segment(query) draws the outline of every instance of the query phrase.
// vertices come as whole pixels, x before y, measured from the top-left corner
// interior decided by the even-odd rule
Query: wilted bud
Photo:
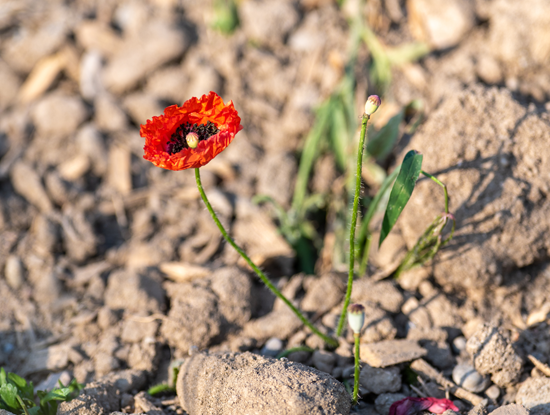
[[[196,148],[199,142],[199,138],[197,134],[193,132],[187,134],[186,139],[188,146],[193,149]]]
[[[381,105],[381,101],[379,97],[376,95],[370,95],[365,104],[365,113],[368,117],[369,116],[375,113],[380,105]]]
[[[351,304],[348,308],[348,321],[350,326],[355,334],[359,334],[364,324],[365,316],[365,308],[360,304]]]

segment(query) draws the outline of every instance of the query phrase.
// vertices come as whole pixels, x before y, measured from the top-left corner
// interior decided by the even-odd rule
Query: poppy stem
[[[352,405],[356,405],[358,401],[359,378],[360,374],[360,333],[354,333],[354,357],[355,361],[354,380],[354,387],[353,394]]]
[[[355,191],[350,228],[349,251],[349,271],[346,296],[336,331],[336,336],[341,337],[346,319],[347,309],[349,305],[352,289],[354,275],[355,257],[355,235],[357,220],[358,205],[360,197],[361,183],[362,162],[364,149],[367,126],[370,116],[366,114],[363,114],[361,131],[357,157],[357,165]]]
[[[218,227],[224,238],[243,258],[270,290],[290,308],[303,323],[314,333],[318,336],[328,345],[332,347],[338,347],[339,344],[337,340],[323,333],[312,324],[277,288],[269,279],[253,262],[247,255],[234,241],[229,235],[218,218],[211,205],[204,191],[200,176],[199,168],[195,168],[195,175],[197,186],[202,198],[214,221]]]

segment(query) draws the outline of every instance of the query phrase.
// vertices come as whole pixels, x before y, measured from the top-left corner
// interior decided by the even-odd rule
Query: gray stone
[[[489,324],[484,324],[467,342],[467,351],[472,357],[475,369],[482,375],[491,374],[491,380],[500,387],[506,387],[516,383],[521,373],[523,362],[512,346],[510,339],[495,325]]]
[[[467,339],[463,336],[459,336],[454,339],[452,343],[453,347],[453,350],[458,354],[459,354],[466,349],[466,345]]]
[[[497,400],[500,395],[500,388],[496,385],[491,385],[485,392],[486,396],[491,399],[495,401]]]
[[[476,393],[484,391],[486,389],[490,382],[489,378],[485,377],[476,371],[474,367],[467,363],[462,363],[457,365],[453,368],[452,375],[453,380],[457,385],[461,386],[467,390]]]
[[[265,356],[271,357],[275,357],[276,355],[280,353],[284,346],[282,341],[279,338],[273,337],[269,339],[268,339],[261,350],[261,354]]]
[[[509,404],[496,409],[488,415],[535,415],[537,412],[531,412],[522,405],[514,404]],[[549,412],[540,412],[546,414]]]
[[[248,352],[240,354],[199,354],[187,359],[180,369],[176,387],[179,400],[183,409],[191,415],[232,415],[251,414],[294,415],[349,414],[351,400],[343,385],[328,374],[298,363],[265,358]]]
[[[522,405],[529,410],[531,415],[545,415],[550,413],[550,378],[546,377],[539,377],[535,378],[531,377],[521,384],[516,396],[516,403]]]
[[[399,393],[383,393],[378,396],[375,401],[375,407],[378,414],[383,415],[389,415],[389,410],[392,404],[402,399],[406,398],[406,395]]]
[[[313,354],[312,358],[313,366],[322,371],[327,373],[331,373],[334,366],[336,362],[336,358],[335,354],[327,351],[321,350],[316,350]]]
[[[450,347],[447,342],[447,333],[444,329],[435,327],[428,329],[421,329],[416,327],[412,327],[407,334],[407,339],[412,340],[417,340],[421,346],[425,348],[427,351],[426,359],[436,367],[440,369],[445,369],[451,367],[455,362]]]
[[[360,382],[361,386],[378,395],[382,393],[393,392],[398,392],[401,388],[401,374],[398,367],[378,368],[374,368],[369,365],[364,365],[360,373]]]
[[[406,340],[388,340],[376,343],[360,345],[360,352],[361,360],[374,367],[385,367],[409,361],[425,356],[427,352],[424,348],[420,347],[416,341]]]

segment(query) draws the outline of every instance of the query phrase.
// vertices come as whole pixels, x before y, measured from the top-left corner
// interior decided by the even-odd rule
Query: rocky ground
[[[387,415],[392,402],[411,396],[451,397],[462,414],[533,415],[550,413],[550,238],[550,148],[550,28],[550,5],[544,0],[455,0],[373,0],[357,10],[358,1],[348,0],[341,8],[332,0],[243,0],[238,3],[239,26],[228,36],[212,28],[217,3],[204,0],[48,0],[3,0],[0,7],[0,365],[45,386],[74,377],[87,386],[76,400],[61,405],[58,413],[333,414]],[[167,172],[143,160],[139,125],[169,106],[213,90],[234,103],[245,127],[226,150],[201,170],[205,189],[223,223],[291,300],[329,334],[334,331],[342,304],[346,277],[322,250],[314,276],[300,272],[293,249],[278,231],[272,208],[252,203],[253,195],[270,195],[286,210],[290,205],[303,142],[314,121],[314,109],[334,91],[344,73],[350,36],[349,18],[359,13],[389,49],[416,40],[429,44],[430,52],[418,61],[393,66],[383,106],[372,122],[380,126],[411,100],[422,100],[425,118],[414,133],[402,123],[400,138],[391,155],[379,161],[379,166],[389,170],[412,148],[424,153],[424,168],[447,184],[457,225],[456,237],[427,266],[405,273],[397,280],[385,279],[444,204],[439,187],[421,179],[396,228],[380,250],[373,251],[368,272],[355,281],[352,300],[365,305],[367,320],[361,336],[361,402],[351,409],[348,388],[353,374],[352,333],[345,334],[336,350],[329,350],[280,302],[271,295],[223,240],[199,198],[192,171]],[[310,187],[337,199],[343,178],[328,150],[316,163]],[[374,52],[362,45],[355,65],[357,117],[368,94],[379,92],[367,74]],[[172,382],[179,392],[152,397],[143,391],[160,382]],[[318,229],[329,247],[332,217],[329,213]],[[301,346],[306,348],[275,361],[279,352]],[[373,195],[377,187],[365,179],[365,194]],[[170,379],[174,367],[182,365],[178,379]]]

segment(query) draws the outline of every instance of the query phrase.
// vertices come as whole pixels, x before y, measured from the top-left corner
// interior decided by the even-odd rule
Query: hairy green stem
[[[337,340],[326,335],[316,328],[276,287],[269,279],[253,262],[247,255],[234,241],[229,235],[218,218],[211,205],[204,191],[200,177],[199,168],[195,168],[195,176],[198,189],[204,202],[214,221],[218,227],[224,238],[243,258],[270,290],[288,306],[305,325],[314,333],[322,339],[331,347],[338,347],[339,344]]]
[[[359,379],[360,371],[360,333],[354,333],[355,347],[354,357],[355,359],[354,384],[353,397],[352,401],[352,405],[356,405],[358,400]]]
[[[357,220],[357,216],[361,186],[361,181],[362,163],[367,126],[370,116],[363,114],[360,138],[357,157],[357,165],[355,191],[350,227],[349,254],[350,252],[349,263],[349,271],[346,296],[340,317],[336,333],[337,336],[341,336],[344,326],[346,318],[347,310],[350,300],[353,282],[355,261],[355,235]]]

